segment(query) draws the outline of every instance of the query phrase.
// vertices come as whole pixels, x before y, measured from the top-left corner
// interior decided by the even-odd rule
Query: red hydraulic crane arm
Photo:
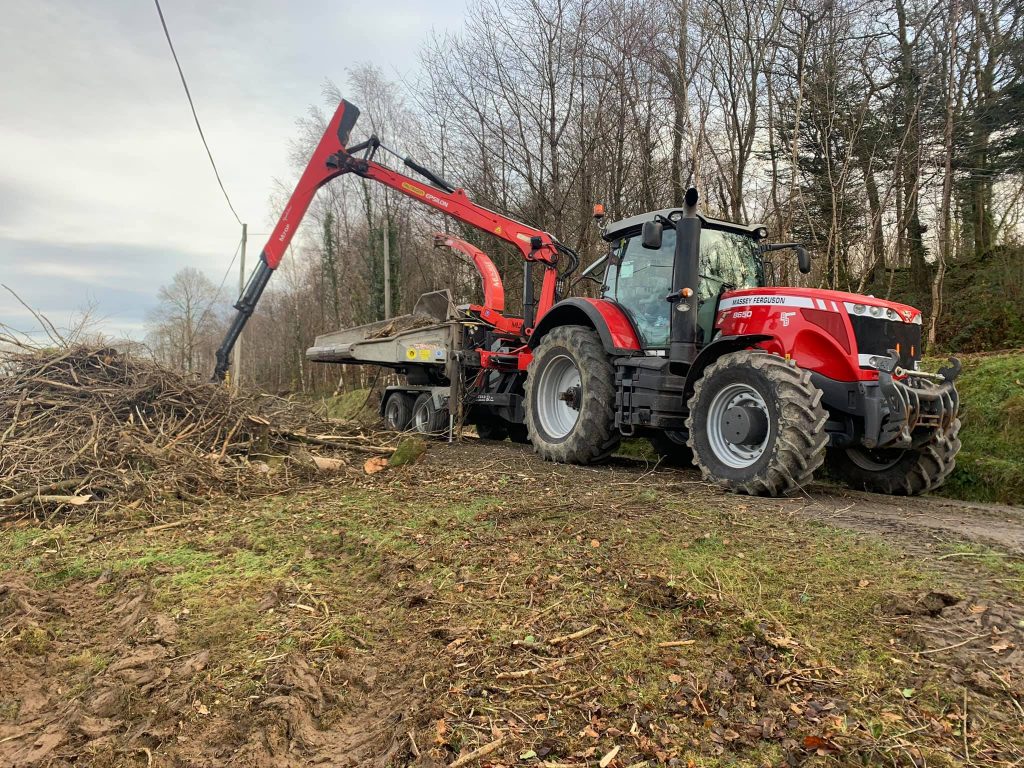
[[[232,349],[292,239],[318,189],[339,175],[353,173],[388,186],[414,199],[515,245],[528,262],[541,262],[545,267],[539,302],[534,307],[530,268],[526,269],[524,297],[524,326],[529,332],[534,318],[542,316],[554,303],[557,283],[558,248],[551,235],[473,203],[461,189],[453,189],[428,171],[406,157],[404,161],[407,166],[436,182],[437,186],[425,184],[375,162],[371,156],[381,145],[375,137],[358,145],[347,148],[350,133],[359,115],[359,109],[343,99],[327,127],[261,254],[258,264],[234,307],[237,312],[217,353],[214,380],[223,380],[229,368]],[[365,149],[368,157],[356,157],[354,153]]]

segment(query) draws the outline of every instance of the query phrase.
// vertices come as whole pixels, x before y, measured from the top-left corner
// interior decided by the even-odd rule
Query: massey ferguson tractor
[[[697,212],[698,191],[689,189],[682,207],[649,212],[601,227],[608,253],[571,282],[580,261],[574,251],[550,235],[470,202],[466,194],[407,157],[403,164],[430,183],[423,183],[375,160],[383,146],[375,136],[350,147],[349,134],[360,112],[342,100],[236,305],[238,312],[218,354],[217,379],[226,375],[231,349],[318,188],[335,177],[350,173],[382,184],[516,246],[525,258],[522,313],[507,314],[502,279],[486,254],[460,239],[438,234],[435,245],[455,249],[475,264],[483,283],[483,303],[456,306],[447,290],[424,295],[411,314],[319,336],[306,355],[314,362],[381,365],[402,374],[405,383],[385,390],[380,409],[389,428],[439,435],[466,421],[484,438],[528,442],[544,460],[587,464],[607,459],[625,436],[647,437],[666,462],[697,465],[706,479],[734,492],[769,495],[796,493],[827,460],[830,474],[856,488],[891,494],[919,494],[939,486],[953,469],[960,445],[955,358],[937,374],[921,372],[921,311],[907,305],[845,292],[768,285],[764,256],[771,251],[795,250],[801,272],[810,272],[809,255],[800,244],[766,244],[767,229],[712,219]],[[567,295],[586,278],[599,283],[599,298]],[[540,270],[539,295],[533,281]]]

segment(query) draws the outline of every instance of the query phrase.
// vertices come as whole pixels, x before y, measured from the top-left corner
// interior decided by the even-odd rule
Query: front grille
[[[899,351],[899,365],[912,371],[915,367],[915,362],[921,360],[922,348],[922,325],[881,319],[868,316],[851,314],[850,317],[859,354],[887,356],[890,349]]]

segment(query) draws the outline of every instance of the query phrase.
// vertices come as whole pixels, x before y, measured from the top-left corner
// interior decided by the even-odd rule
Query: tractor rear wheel
[[[776,355],[753,351],[740,351],[723,356],[707,367],[698,381],[688,405],[689,444],[705,479],[734,492],[774,496],[793,493],[809,482],[825,457],[827,412],[821,404],[822,392],[813,385],[808,372]]]
[[[860,446],[830,449],[828,453],[828,468],[830,475],[841,480],[851,488],[892,495],[917,495],[938,488],[953,470],[961,444],[958,436],[961,424],[957,417],[946,431],[937,431],[930,441],[917,448],[907,449],[868,449]]]
[[[663,464],[669,466],[687,467],[693,465],[693,454],[688,444],[688,437],[685,430],[666,430],[649,433],[648,439],[652,447],[661,459]]]
[[[386,428],[393,431],[401,432],[408,429],[412,420],[413,404],[411,396],[401,392],[395,392],[388,398],[384,408],[384,420]]]
[[[583,326],[567,325],[554,328],[544,337],[536,349],[528,370],[525,388],[525,410],[528,435],[537,453],[546,460],[568,463],[588,464],[607,459],[617,447],[621,438],[615,424],[615,393],[614,370],[596,331]]]

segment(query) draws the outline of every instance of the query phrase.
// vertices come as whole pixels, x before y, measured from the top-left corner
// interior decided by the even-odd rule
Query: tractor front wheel
[[[775,496],[793,493],[809,482],[825,457],[827,412],[821,404],[822,392],[812,384],[809,373],[778,356],[757,351],[740,351],[723,356],[707,367],[698,381],[688,405],[689,444],[705,479],[734,492]]]
[[[693,466],[693,454],[688,444],[688,437],[685,430],[665,430],[652,433],[647,437],[653,449],[659,456],[663,464],[667,466],[686,467]]]
[[[567,325],[555,328],[544,337],[536,349],[528,370],[525,388],[525,411],[528,436],[538,454],[546,460],[568,463],[591,464],[609,457],[620,442],[620,434],[615,425],[615,393],[614,370],[596,331],[582,326]]]
[[[496,441],[503,441],[508,437],[509,431],[507,423],[503,420],[496,418],[484,418],[476,422],[476,428],[478,436],[483,440]]]
[[[840,480],[853,489],[893,495],[918,495],[939,487],[956,466],[955,458],[961,446],[959,437],[960,421],[957,417],[946,431],[937,431],[929,441],[917,448],[905,449],[868,449],[861,446],[842,449],[830,449],[828,453],[828,470],[830,475]]]

